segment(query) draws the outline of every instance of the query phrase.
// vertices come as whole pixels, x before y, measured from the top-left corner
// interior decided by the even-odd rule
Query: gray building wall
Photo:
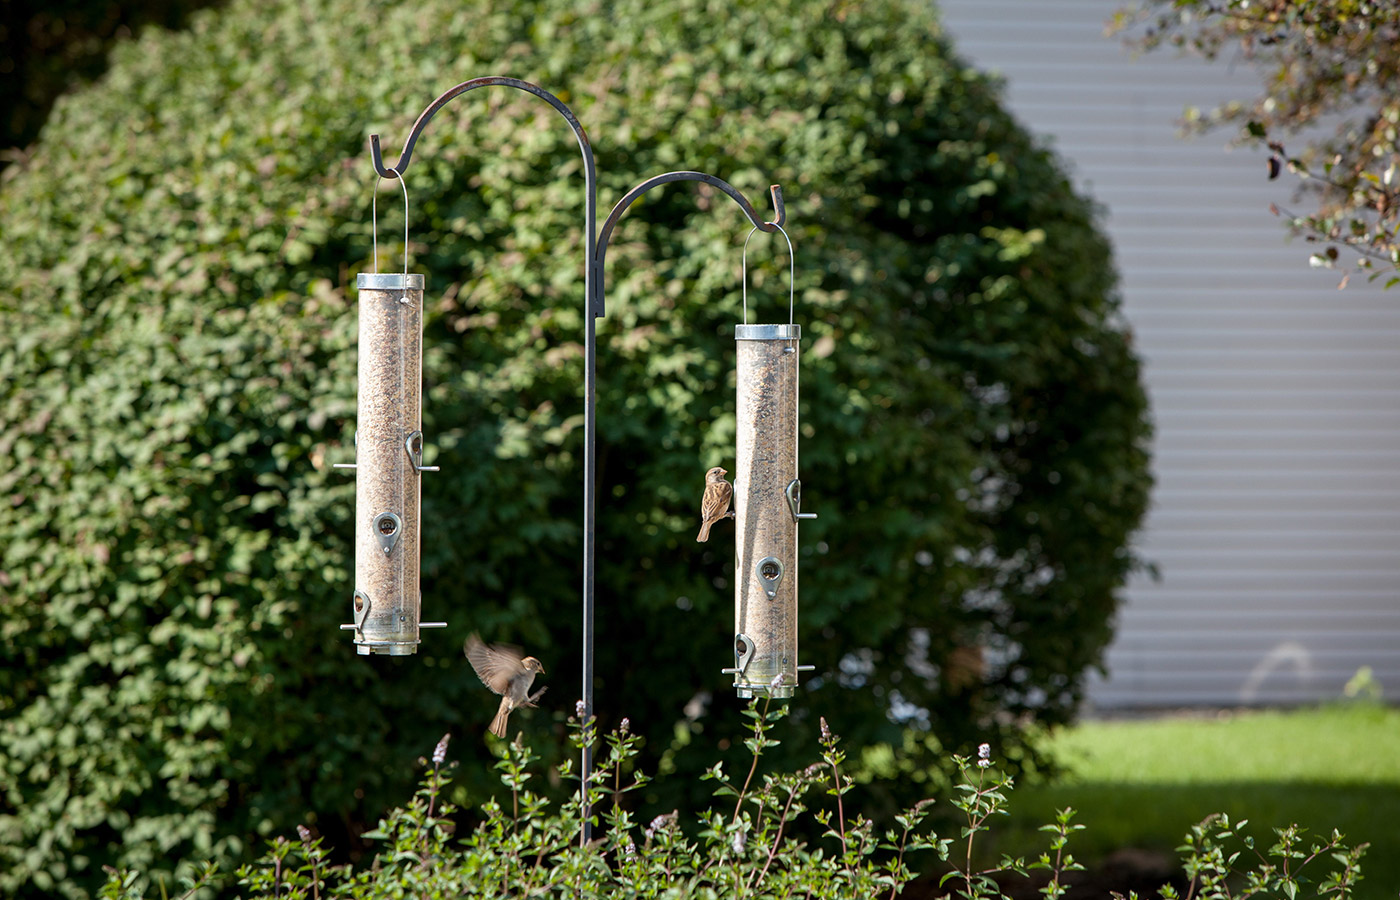
[[[1253,97],[1259,76],[1240,58],[1211,65],[1168,49],[1135,58],[1103,27],[1122,0],[941,0],[941,16],[961,53],[980,68],[1004,75],[1008,107],[1067,160],[1078,185],[1103,205],[1122,280],[1125,313],[1142,356],[1156,427],[1154,501],[1138,549],[1161,569],[1159,582],[1140,576],[1130,584],[1107,661],[1108,675],[1091,685],[1091,704],[1101,708],[1304,702],[1336,698],[1360,666],[1371,666],[1390,699],[1400,698],[1400,286],[1388,292],[1358,276],[1338,292],[1338,273],[1308,268],[1304,242],[1290,241],[1268,204],[1291,205],[1294,179],[1267,180],[1261,151],[1225,149],[1226,133],[1183,141],[1175,126],[1185,107]]]

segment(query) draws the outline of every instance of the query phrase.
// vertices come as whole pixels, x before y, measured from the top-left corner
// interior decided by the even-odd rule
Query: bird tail
[[[707,542],[712,522],[706,521],[703,522],[699,533],[697,537],[697,542]]]
[[[508,716],[512,708],[508,698],[503,697],[497,713],[489,727],[489,732],[503,739],[506,735],[506,728]]]

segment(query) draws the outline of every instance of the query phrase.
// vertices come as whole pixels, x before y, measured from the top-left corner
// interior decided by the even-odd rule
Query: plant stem
[[[838,823],[839,833],[843,849],[843,859],[848,852],[848,848],[844,824],[844,812],[840,776],[839,771],[834,763],[832,765],[836,797],[837,797],[838,813]]]
[[[621,775],[621,762],[618,760],[614,774],[613,807],[614,815],[618,812],[620,804],[619,799],[621,791],[620,785]]]
[[[899,879],[899,874],[903,868],[903,858],[905,854],[910,829],[906,827],[902,834],[894,871],[891,886],[890,900],[894,900],[900,886]]]
[[[512,823],[513,828],[518,827],[519,815],[519,788],[521,772],[521,767],[517,758],[511,772],[512,777],[510,783],[512,795],[513,808]]]
[[[748,887],[751,892],[762,881],[776,855],[781,840],[785,822],[797,793],[797,789],[795,787],[790,794],[779,821],[776,835],[763,868],[751,882]]]
[[[974,810],[978,807],[975,801],[968,812],[969,830],[966,854],[966,866],[964,870],[965,883],[968,897],[973,897],[972,876],[972,855],[975,835],[981,824],[977,819]],[[979,777],[976,795],[977,801],[981,799],[985,776],[985,769],[979,768]]]
[[[737,821],[744,797],[755,773],[762,750],[762,736],[768,710],[772,699],[771,695],[765,698],[763,713],[755,724],[755,750],[750,770],[739,793],[731,825]]]

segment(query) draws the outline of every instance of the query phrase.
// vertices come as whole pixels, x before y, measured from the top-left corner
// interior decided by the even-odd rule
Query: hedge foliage
[[[37,136],[55,99],[63,93],[91,83],[106,70],[107,58],[112,46],[146,27],[181,27],[193,11],[216,4],[217,0],[49,0],[45,3],[6,3],[0,21],[0,72],[7,80],[6,90],[0,93],[0,170],[23,151]]]
[[[510,74],[553,89],[582,119],[597,152],[603,210],[643,177],[681,167],[716,173],[766,207],[766,185],[784,185],[797,255],[797,319],[801,325],[804,507],[821,515],[803,528],[802,662],[817,665],[794,701],[789,727],[809,729],[818,709],[866,753],[862,764],[892,805],[913,795],[949,748],[994,738],[1020,763],[1019,723],[1065,721],[1110,636],[1117,589],[1136,562],[1126,542],[1146,508],[1148,423],[1135,354],[1119,314],[1108,245],[1053,157],[999,108],[996,85],[957,58],[923,3],[620,1],[585,9],[568,0],[370,2],[365,0],[236,1],[179,34],[151,33],[119,49],[103,82],[59,102],[30,161],[5,171],[0,217],[0,893],[83,896],[111,862],[157,874],[170,859],[249,859],[261,838],[304,821],[341,846],[392,799],[392,773],[445,730],[481,733],[495,707],[459,654],[466,633],[518,642],[546,662],[552,705],[513,718],[567,754],[562,723],[579,693],[583,178],[574,136],[546,104],[507,87],[473,91],[436,116],[408,171],[413,270],[428,274],[424,414],[431,474],[424,483],[424,615],[450,622],[409,659],[358,659],[337,626],[350,620],[353,482],[331,463],[350,460],[355,398],[354,274],[371,266],[369,132],[382,133],[391,159],[417,113],[444,88],[478,74]],[[727,197],[681,184],[651,193],[625,217],[608,254],[608,316],[599,323],[598,712],[605,728],[624,706],[661,771],[699,772],[711,748],[742,740],[739,706],[719,669],[731,662],[730,534],[693,542],[704,470],[733,459],[733,340],[745,219]],[[784,316],[787,263],[777,244],[757,235],[750,248],[750,310],[767,322]],[[398,184],[381,183],[379,268],[401,266]],[[478,803],[491,779],[483,746],[453,789],[456,803]],[[696,799],[657,789],[644,800],[662,812]]]

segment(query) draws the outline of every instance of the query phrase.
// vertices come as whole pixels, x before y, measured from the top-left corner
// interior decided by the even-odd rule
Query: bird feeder
[[[814,513],[801,513],[801,484],[798,472],[798,400],[800,327],[792,322],[792,250],[790,241],[790,312],[788,324],[748,324],[746,294],[746,240],[744,270],[744,323],[736,326],[736,465],[733,489],[736,543],[734,667],[729,669],[739,697],[789,698],[794,694],[798,673],[815,667],[798,665],[798,521],[817,517]]]
[[[399,656],[416,653],[421,627],[445,627],[445,623],[420,623],[420,485],[422,472],[438,470],[422,465],[423,440],[421,420],[423,274],[360,274],[357,279],[359,317],[356,454],[355,464],[337,466],[356,470],[355,545],[355,585],[352,608],[353,623],[340,628],[353,631],[357,653]]]

